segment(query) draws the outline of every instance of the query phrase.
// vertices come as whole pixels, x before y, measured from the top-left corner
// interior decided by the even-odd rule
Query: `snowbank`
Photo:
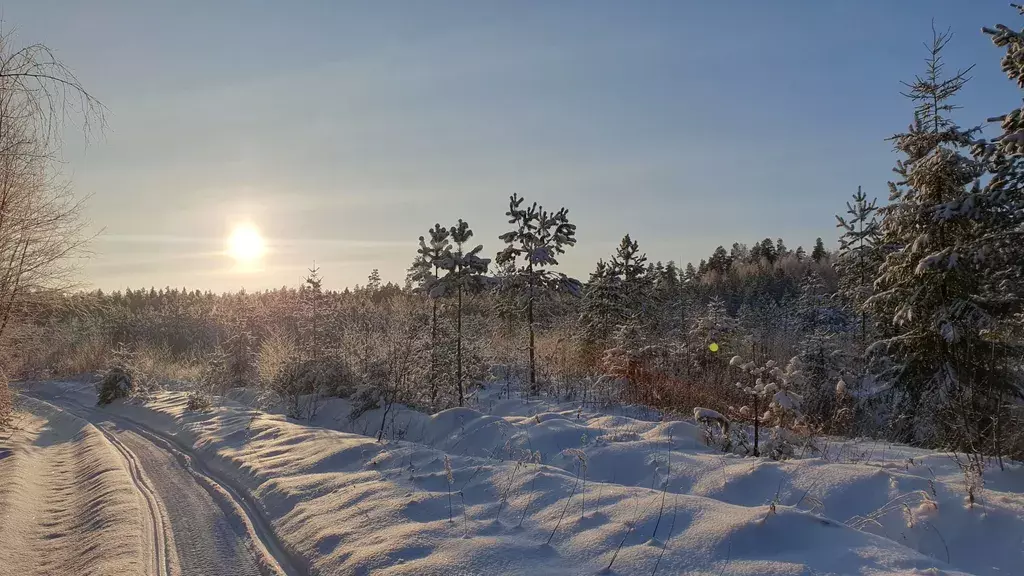
[[[20,402],[21,413],[16,415],[18,429],[14,434],[0,433],[0,575],[23,576],[56,574],[99,575],[146,573],[151,561],[151,551],[140,500],[123,461],[98,430],[84,421],[39,402],[24,397]]]
[[[402,438],[453,455],[508,460],[539,452],[541,463],[574,474],[578,459],[569,451],[581,448],[587,457],[587,478],[589,482],[667,490],[668,494],[697,495],[740,506],[757,507],[777,501],[889,539],[957,567],[980,574],[1000,574],[1024,564],[1024,471],[1019,464],[986,472],[986,496],[972,507],[966,506],[962,472],[948,454],[882,443],[847,441],[824,446],[824,454],[781,462],[735,457],[705,447],[702,428],[689,421],[660,422],[644,419],[659,415],[638,407],[614,407],[615,415],[585,410],[574,404],[498,397],[494,390],[484,388],[475,397],[478,409],[455,408],[432,415],[394,406],[383,423],[386,438]],[[313,424],[375,437],[385,411],[372,410],[351,421],[351,405],[344,399],[323,400]],[[235,398],[248,399],[245,391],[234,391]]]

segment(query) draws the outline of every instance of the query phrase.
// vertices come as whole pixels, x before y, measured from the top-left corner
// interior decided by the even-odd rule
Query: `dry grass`
[[[5,379],[0,381],[0,430],[3,430],[11,426],[13,414],[13,396]]]

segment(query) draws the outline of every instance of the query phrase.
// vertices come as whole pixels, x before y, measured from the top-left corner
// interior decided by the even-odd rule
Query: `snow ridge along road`
[[[44,403],[23,397],[18,401],[20,414],[13,430],[0,433],[0,576],[46,576],[58,574],[73,574],[77,576],[138,575],[154,573],[152,528],[143,499],[122,456],[95,427],[84,420]]]
[[[283,546],[259,507],[244,489],[210,469],[185,446],[178,441],[129,418],[85,405],[65,397],[48,398],[31,395],[35,399],[79,417],[93,424],[126,460],[133,479],[153,516],[154,574],[158,576],[192,575],[226,575],[302,576],[308,573],[306,563]],[[173,562],[175,554],[169,548],[177,548],[177,562]],[[161,510],[157,500],[164,501]]]

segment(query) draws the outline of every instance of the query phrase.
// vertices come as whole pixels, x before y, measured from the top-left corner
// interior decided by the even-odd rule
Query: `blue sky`
[[[627,2],[596,0],[513,2],[476,1],[286,2],[239,1],[155,3],[105,0],[75,6],[56,0],[23,0],[2,5],[5,28],[15,27],[18,41],[48,43],[110,111],[108,133],[87,147],[70,136],[64,169],[79,193],[90,194],[89,217],[100,234],[83,269],[84,280],[103,289],[170,285],[225,290],[296,285],[314,258],[331,288],[363,282],[373,267],[387,280],[402,281],[419,236],[434,224],[468,220],[488,255],[499,249],[497,235],[506,230],[507,197],[515,191],[550,208],[567,206],[580,242],[563,257],[563,270],[584,277],[627,231],[654,260],[698,261],[717,246],[782,236],[789,245],[835,244],[834,217],[857,186],[884,199],[895,156],[885,138],[909,124],[913,106],[899,95],[901,82],[921,71],[932,20],[957,34],[945,53],[949,68],[978,64],[959,101],[961,124],[977,124],[1020,103],[1020,91],[999,72],[1000,53],[979,30],[999,22],[1020,28],[1022,19],[1002,0]],[[240,273],[221,252],[232,225],[250,221],[263,232],[271,249],[259,271]]]

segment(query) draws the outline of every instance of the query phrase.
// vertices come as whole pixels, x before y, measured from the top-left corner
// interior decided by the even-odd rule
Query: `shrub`
[[[110,403],[119,398],[125,398],[130,396],[134,391],[134,384],[132,374],[123,367],[114,367],[106,371],[101,381],[97,386],[98,400],[97,405],[105,405]]]
[[[275,382],[286,367],[298,354],[297,345],[294,338],[281,331],[273,331],[270,335],[263,339],[258,348],[256,364],[259,384],[266,389],[272,388]]]
[[[186,411],[203,412],[210,410],[212,406],[212,400],[209,394],[202,390],[195,388],[188,392]]]
[[[113,353],[113,366],[104,373],[101,380],[97,385],[98,405],[108,404],[119,398],[124,398],[149,392],[148,382],[136,359],[136,354],[123,346],[119,346]]]
[[[328,358],[301,360],[292,358],[284,361],[270,383],[270,389],[288,403],[288,415],[294,418],[311,417],[315,416],[319,396],[332,396],[347,398],[355,392],[357,382],[355,377],[345,363],[339,359]],[[312,396],[308,406],[303,407],[300,402],[302,396]]]

